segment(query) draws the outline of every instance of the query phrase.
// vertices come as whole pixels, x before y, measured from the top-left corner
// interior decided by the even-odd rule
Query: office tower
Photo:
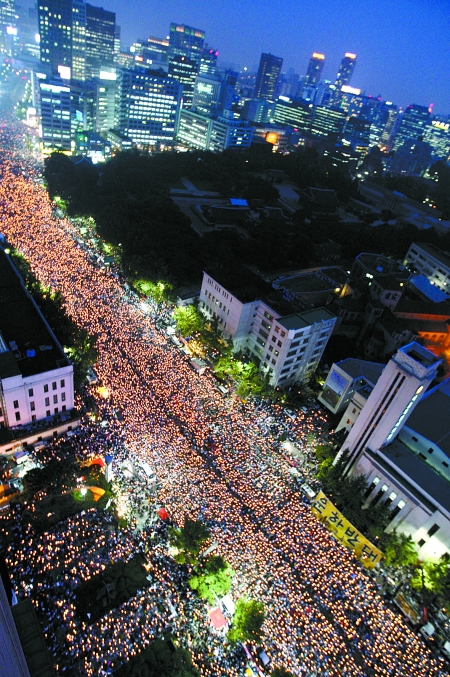
[[[409,139],[417,140],[419,136],[423,135],[429,123],[430,118],[430,114],[427,107],[414,104],[407,107],[402,117],[394,140],[393,149],[395,151]]]
[[[423,176],[426,171],[432,162],[432,150],[430,144],[424,141],[421,135],[418,139],[407,139],[397,150],[389,166],[389,173],[393,174],[397,174],[405,176]]]
[[[67,151],[71,151],[71,97],[70,86],[55,76],[55,78],[49,80],[45,79],[39,80],[40,100],[40,127],[41,149],[44,154],[49,154],[56,150]]]
[[[194,87],[192,107],[197,112],[208,115],[219,108],[220,95],[222,84],[220,78],[213,75],[200,73],[196,78]]]
[[[425,128],[424,135],[424,141],[428,142],[431,146],[433,155],[435,158],[447,161],[450,155],[450,126],[449,122],[444,120],[435,119]]]
[[[112,65],[114,58],[115,22],[116,17],[114,13],[86,3],[86,77],[91,78],[98,75],[102,66],[108,66]]]
[[[274,121],[279,124],[288,125],[296,129],[303,134],[310,134],[313,112],[313,105],[300,101],[286,101],[281,99],[277,99],[274,116]]]
[[[217,61],[219,53],[217,50],[212,49],[207,45],[205,45],[200,62],[200,74],[206,74],[215,75],[217,68]]]
[[[238,99],[238,96],[236,92],[236,87],[238,79],[238,72],[228,69],[222,77],[222,81],[221,88],[219,106],[220,110],[231,110],[234,101]]]
[[[198,70],[200,67],[200,63],[203,52],[205,35],[204,31],[189,26],[172,23],[170,24],[169,45],[168,55],[170,63],[175,56],[185,56],[196,64]]]
[[[386,366],[371,393],[364,407],[349,433],[336,458],[337,461],[345,451],[348,455],[347,473],[354,467],[365,450],[377,451],[395,438],[427,388],[436,376],[437,369],[441,362],[439,358],[415,342],[399,349]]]
[[[270,99],[274,99],[277,84],[283,61],[283,59],[270,54],[262,53],[260,60],[259,68],[257,73],[254,91],[253,98]]]
[[[325,61],[325,55],[323,54],[314,52],[311,58],[309,63],[305,81],[303,86],[314,86],[318,84],[320,80],[324,65]]]
[[[114,55],[116,61],[120,53],[121,49],[121,28],[120,26],[116,24],[115,26],[114,39]]]
[[[18,17],[16,13],[15,0],[0,0],[0,50],[9,54],[14,54],[17,42],[17,23]]]
[[[321,106],[317,106],[314,110],[314,114],[311,129],[312,135],[336,140],[341,137],[346,120],[346,113],[342,110],[334,107],[329,108]]]
[[[95,131],[100,134],[106,135],[108,131],[114,129],[115,121],[117,84],[117,76],[115,70],[111,69],[110,71],[101,71],[99,77],[95,79],[94,102],[94,109]]]
[[[56,74],[61,66],[72,69],[72,20],[73,4],[72,0],[46,0],[46,3],[39,3],[38,8],[40,43],[40,57],[41,63],[48,66],[53,74]],[[81,7],[77,6],[77,11],[81,11]],[[85,3],[78,3],[82,6]]]
[[[380,147],[388,152],[392,150],[393,141],[397,127],[399,115],[398,107],[395,105],[386,103],[386,107],[387,117],[379,142]]]
[[[357,55],[352,53],[346,53],[343,58],[341,62],[339,70],[336,76],[335,85],[337,92],[340,92],[341,87],[344,85],[349,85],[351,80],[356,63]]]
[[[150,36],[147,40],[147,42],[143,44],[142,55],[144,60],[143,64],[151,65],[153,70],[161,68],[167,71],[168,67],[168,54],[169,40]]]
[[[198,72],[198,67],[195,61],[185,56],[179,55],[175,55],[170,59],[168,72],[171,78],[179,82],[182,86],[182,106],[189,109],[192,105],[195,83]]]
[[[147,148],[152,147],[164,148],[173,146],[181,97],[182,88],[180,83],[160,72],[153,72],[143,68],[137,68],[133,70],[120,70],[118,74],[118,84],[116,122],[115,127],[119,133],[128,137],[139,147]]]

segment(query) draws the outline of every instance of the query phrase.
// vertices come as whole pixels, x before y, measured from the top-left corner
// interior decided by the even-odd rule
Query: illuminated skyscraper
[[[335,85],[337,92],[340,92],[341,87],[344,85],[349,85],[351,80],[356,63],[357,55],[352,53],[346,53],[343,58],[340,65],[339,70],[336,76]]]
[[[419,136],[423,135],[430,121],[430,114],[427,107],[414,104],[407,107],[399,125],[398,130],[395,136],[393,148],[395,152],[399,147],[403,146],[405,142],[411,139],[417,140]]]
[[[217,68],[217,61],[219,53],[216,49],[211,49],[206,44],[203,50],[199,69],[201,74],[206,74],[215,75]]]
[[[115,22],[116,18],[115,13],[108,11],[101,8],[86,4],[86,77],[90,78],[98,75],[102,66],[109,66],[113,64],[114,56]]]
[[[267,53],[262,53],[261,57],[255,85],[253,98],[269,99],[270,100],[274,98],[276,88],[283,61],[283,59]]]
[[[17,17],[15,5],[15,0],[0,0],[0,50],[11,53],[13,48],[14,41],[17,41]]]
[[[46,0],[46,2],[38,4],[39,29],[40,39],[40,58],[41,62],[49,67],[52,73],[58,73],[58,68],[62,66],[72,69],[72,20],[73,4],[72,0]]]
[[[173,146],[181,97],[181,84],[174,79],[160,72],[153,72],[143,68],[137,68],[133,70],[119,70],[116,118],[115,128],[139,147],[164,147]]]
[[[318,84],[320,80],[324,65],[325,61],[325,55],[318,53],[314,52],[311,58],[309,63],[305,81],[304,86],[313,86]]]
[[[172,77],[183,85],[183,107],[190,108],[192,103],[195,79],[200,70],[200,66],[204,48],[204,43],[205,35],[204,31],[189,26],[171,23],[170,29],[168,53],[169,73]]]
[[[169,64],[175,56],[185,56],[195,63],[198,70],[200,67],[200,62],[203,54],[205,35],[205,31],[188,26],[172,23],[170,24],[169,46]]]

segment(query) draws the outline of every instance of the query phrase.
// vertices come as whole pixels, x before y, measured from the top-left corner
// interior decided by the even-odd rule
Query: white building
[[[360,391],[370,394],[378,379],[385,365],[381,364],[353,358],[348,358],[337,363],[333,364],[318,399],[322,404],[334,414],[342,412],[351,405],[355,394]],[[369,396],[366,393],[365,400]],[[354,424],[355,417],[352,422]]]
[[[286,304],[281,302],[281,295],[276,292],[261,279],[250,273],[242,273],[242,279],[232,278],[222,271],[214,276],[204,272],[200,298],[200,309],[209,317],[218,321],[225,336],[232,338],[235,350],[245,352],[255,357],[259,363],[260,372],[263,376],[267,375],[272,386],[285,386],[308,379],[316,369],[335,325],[336,317],[325,308],[320,308],[300,313],[285,314]]]
[[[450,257],[438,248],[431,244],[411,243],[403,264],[423,275],[436,287],[449,295],[450,293]]]
[[[45,419],[54,420],[57,416],[60,422],[65,420],[65,412],[70,412],[74,406],[73,367],[46,321],[24,287],[21,279],[5,254],[1,251],[0,256],[0,426],[12,429],[23,430],[25,436],[32,428],[34,423]]]
[[[366,494],[368,510],[382,500],[392,508],[392,518],[387,531],[397,530],[410,536],[416,544],[420,559],[437,558],[450,550],[450,433],[450,381],[444,383],[423,395],[435,376],[441,360],[418,344],[411,343],[398,351],[386,366],[343,445],[337,458],[346,450],[349,456],[347,472],[365,475],[370,483]]]

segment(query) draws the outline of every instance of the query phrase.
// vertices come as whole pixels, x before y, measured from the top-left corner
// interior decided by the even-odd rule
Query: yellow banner
[[[383,554],[367,539],[340,513],[323,492],[319,492],[315,498],[312,507],[312,511],[328,529],[334,534],[337,539],[345,545],[354,550],[357,557],[363,561],[364,565],[368,568],[373,568],[381,559]]]

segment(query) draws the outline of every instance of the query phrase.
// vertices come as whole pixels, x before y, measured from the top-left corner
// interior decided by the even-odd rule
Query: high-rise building
[[[336,140],[341,137],[347,117],[345,112],[338,108],[320,106],[316,106],[314,110],[314,115],[311,128],[312,135]]]
[[[40,43],[40,59],[43,64],[48,66],[53,74],[59,73],[60,66],[68,68],[72,71],[72,44],[73,0],[47,0],[38,4],[38,8]]]
[[[260,98],[269,100],[274,98],[277,84],[283,61],[283,59],[267,53],[262,53],[261,55],[259,67],[256,79],[253,98]]]
[[[430,114],[427,107],[414,104],[407,107],[404,113],[395,136],[393,147],[394,152],[408,140],[412,139],[416,140],[423,135],[430,121]]]
[[[303,86],[314,86],[318,84],[320,80],[324,65],[325,61],[325,55],[320,53],[314,52],[311,58],[309,63],[305,81]]]
[[[335,82],[335,86],[338,93],[343,85],[349,85],[351,80],[356,63],[357,55],[352,53],[346,53],[343,58],[340,65],[339,70],[336,76]]]
[[[200,67],[200,62],[203,54],[205,35],[205,31],[185,25],[172,23],[170,24],[169,45],[168,55],[169,57],[169,62],[176,56],[185,56],[195,63],[198,70]]]
[[[193,99],[195,82],[199,71],[198,67],[195,61],[186,56],[176,55],[169,60],[169,76],[178,82],[182,85],[182,106],[185,108],[191,108]]]
[[[71,95],[70,86],[59,78],[55,77],[53,80],[42,79],[39,81],[40,99],[40,127],[41,149],[44,154],[49,154],[56,150],[71,152]]]
[[[199,69],[201,74],[206,74],[215,75],[217,68],[217,62],[219,53],[217,50],[209,48],[206,44],[203,50]]]
[[[299,101],[289,101],[281,98],[277,100],[274,116],[274,121],[279,124],[288,125],[298,130],[305,134],[310,133],[313,113],[313,105]]]
[[[18,18],[15,4],[15,0],[0,0],[0,50],[12,54],[14,51],[14,46],[17,41],[17,22]]]
[[[113,64],[114,58],[115,22],[116,17],[114,13],[86,3],[86,77],[90,78],[98,76],[100,69],[104,66],[109,66]]]
[[[94,6],[85,3],[85,0],[47,0],[38,5],[40,45],[40,57],[41,63],[47,66],[52,74],[60,73],[66,79],[73,79],[81,82],[98,74],[101,65],[111,65],[114,59],[115,21],[115,14]]]
[[[143,68],[137,68],[133,70],[119,70],[116,121],[115,128],[122,135],[131,139],[133,143],[139,147],[169,147],[173,146],[177,124],[177,120],[180,106],[182,88],[179,82],[168,76],[163,72],[153,72]]]
[[[196,78],[195,82],[192,105],[193,109],[200,113],[207,115],[218,109],[222,84],[219,77],[213,75],[200,73]]]
[[[94,109],[95,131],[101,134],[105,134],[110,130],[114,129],[115,121],[116,96],[117,88],[117,77],[116,72],[111,69],[111,71],[101,71],[99,78],[95,79],[94,102]]]
[[[430,144],[434,158],[442,159],[447,162],[450,155],[450,124],[448,120],[434,119],[425,129],[424,136],[424,140]]]
[[[374,387],[361,413],[357,419],[336,458],[340,458],[344,451],[348,454],[347,472],[351,471],[366,449],[376,451],[393,440],[397,435],[418,402],[423,393],[434,379],[441,360],[416,342],[399,349],[389,362]]]

